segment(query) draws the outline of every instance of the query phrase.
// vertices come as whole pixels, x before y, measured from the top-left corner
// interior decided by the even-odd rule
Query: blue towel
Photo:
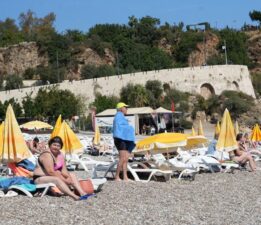
[[[26,169],[30,171],[34,171],[34,170],[36,166],[37,165],[35,165],[30,161],[27,159],[25,159],[23,160],[18,163],[17,162],[17,166],[24,167],[22,168]]]
[[[129,125],[128,121],[122,112],[117,112],[114,118],[113,123],[113,137],[119,138],[123,140],[131,141],[135,142],[135,135],[134,128],[130,125]]]
[[[31,179],[23,177],[14,177],[12,178],[8,178],[1,180],[0,181],[0,188],[7,189],[11,186],[13,185],[28,184],[33,184],[33,181]]]

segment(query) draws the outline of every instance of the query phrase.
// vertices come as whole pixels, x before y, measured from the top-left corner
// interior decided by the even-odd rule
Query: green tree
[[[187,66],[188,64],[188,57],[191,52],[196,49],[197,42],[198,43],[203,41],[203,36],[204,34],[202,32],[188,31],[180,34],[180,38],[179,42],[175,45],[175,51],[174,49],[175,54],[174,55],[176,61],[182,66]]]
[[[37,108],[36,110],[34,99],[31,97],[32,93],[30,94],[28,94],[23,98],[22,103],[23,108],[24,112],[24,116],[27,118],[36,118],[37,114]]]
[[[103,111],[107,109],[115,108],[118,101],[119,101],[118,97],[112,95],[110,96],[106,96],[99,93],[96,94],[95,100],[91,105],[96,107],[96,112],[98,113]]]
[[[246,41],[247,43],[247,37],[245,33],[228,28],[221,30],[219,33],[221,40],[218,47],[221,51],[223,43],[223,40],[226,40],[227,56],[229,64],[249,65],[250,65],[250,61],[247,52],[247,46]]]
[[[23,41],[24,40],[21,33],[15,23],[15,20],[8,18],[4,21],[0,21],[0,46],[3,47],[1,46],[5,47],[9,45],[16,44]]]
[[[162,83],[158,80],[150,80],[146,82],[145,87],[148,92],[148,102],[151,107],[156,108],[160,106],[160,103],[163,92]]]
[[[51,84],[58,83],[64,80],[65,72],[65,68],[60,68],[62,67],[57,68],[56,65],[50,65],[47,67],[41,67],[37,68],[37,73],[38,73],[43,84],[47,84],[49,83]]]
[[[222,111],[224,111],[226,107],[230,112],[233,119],[234,119],[238,118],[241,114],[247,112],[249,109],[249,105],[250,105],[254,104],[253,99],[252,97],[248,95],[241,92],[233,91],[223,91],[220,96],[220,99],[223,99],[223,104]]]
[[[17,117],[21,117],[23,115],[22,110],[22,108],[19,102],[13,98],[10,99],[4,102],[4,111],[6,112],[8,105],[11,104],[15,115]]]
[[[255,91],[258,96],[261,96],[261,73],[254,73],[256,74],[252,74],[252,81]]]
[[[7,75],[6,77],[6,81],[5,90],[9,90],[22,88],[23,86],[23,81],[22,77],[18,76],[20,75],[12,74],[14,75]]]
[[[37,110],[37,115],[40,116],[40,115],[46,117],[56,118],[61,114],[65,118],[71,118],[71,116],[76,115],[82,113],[83,109],[82,107],[83,103],[81,98],[76,96],[71,92],[68,90],[60,90],[55,86],[56,87],[44,88],[39,89],[38,93],[34,100],[34,105]]]
[[[146,90],[143,86],[138,84],[134,85],[129,83],[127,86],[123,87],[120,92],[120,99],[124,102],[133,107],[142,107],[148,105],[148,95]]]
[[[252,21],[256,21],[259,22],[259,26],[261,26],[261,11],[252,10],[254,11],[250,12],[249,11],[249,15]]]

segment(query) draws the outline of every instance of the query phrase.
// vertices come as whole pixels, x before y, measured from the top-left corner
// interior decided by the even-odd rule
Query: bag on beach
[[[93,194],[94,192],[94,187],[91,180],[89,179],[85,179],[87,180],[79,180],[79,182],[83,190],[88,194]]]

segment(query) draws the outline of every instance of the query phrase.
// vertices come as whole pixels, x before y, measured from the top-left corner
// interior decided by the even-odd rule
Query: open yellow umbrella
[[[260,128],[258,124],[256,124],[253,129],[252,132],[251,136],[251,140],[255,142],[260,141],[261,141],[261,132]]]
[[[187,149],[193,149],[191,148],[196,147],[200,145],[204,144],[208,142],[208,140],[205,136],[201,136],[197,135],[198,136],[188,136],[187,139],[187,145],[184,147]]]
[[[237,120],[235,123],[235,135],[239,134],[240,133],[239,129],[239,125]]]
[[[191,129],[192,131],[191,135],[194,136],[196,136],[196,133],[194,128],[193,125]]]
[[[178,133],[160,133],[162,134],[157,134],[146,138],[140,141],[136,144],[136,149],[132,152],[137,153],[143,153],[147,151],[151,151],[151,153],[164,152],[169,152],[174,150],[175,151],[177,147],[181,146],[185,146],[187,143],[187,136],[186,134]]]
[[[220,126],[220,122],[218,121],[215,128],[215,136],[218,136],[220,133],[220,128],[221,130]]]
[[[217,150],[222,151],[228,152],[234,150],[238,148],[238,145],[235,136],[234,126],[233,126],[229,111],[226,109],[223,115],[221,126],[221,128],[219,136],[216,147]]]
[[[201,120],[199,120],[198,133],[199,136],[205,136],[204,133],[202,124]]]
[[[60,114],[56,121],[56,123],[53,130],[51,134],[51,138],[55,137],[55,135],[56,137],[61,127],[62,122],[62,118]]]
[[[61,125],[60,129],[57,135],[58,136],[63,140],[63,146],[62,151],[67,154],[78,153],[82,152],[83,150],[83,146],[80,141],[79,139],[69,126],[64,120]]]
[[[33,130],[37,129],[35,130],[44,129],[54,129],[52,128],[54,127],[49,124],[41,121],[35,120],[36,121],[31,121],[24,124],[20,125],[20,128],[28,129],[29,130]]]
[[[27,146],[14,114],[14,113],[12,108],[10,104],[7,109],[4,124],[3,139],[3,143],[0,154],[0,158],[4,161],[13,162],[18,162],[22,160],[32,156],[32,155]]]
[[[100,142],[101,137],[100,130],[98,125],[96,125],[95,130],[94,139],[93,144],[98,145]]]

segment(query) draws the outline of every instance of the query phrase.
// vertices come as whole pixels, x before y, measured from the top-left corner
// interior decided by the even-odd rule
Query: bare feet
[[[119,181],[123,181],[119,178],[115,178],[114,181],[121,182]]]
[[[122,181],[127,182],[135,182],[133,180],[129,179],[125,179]]]

